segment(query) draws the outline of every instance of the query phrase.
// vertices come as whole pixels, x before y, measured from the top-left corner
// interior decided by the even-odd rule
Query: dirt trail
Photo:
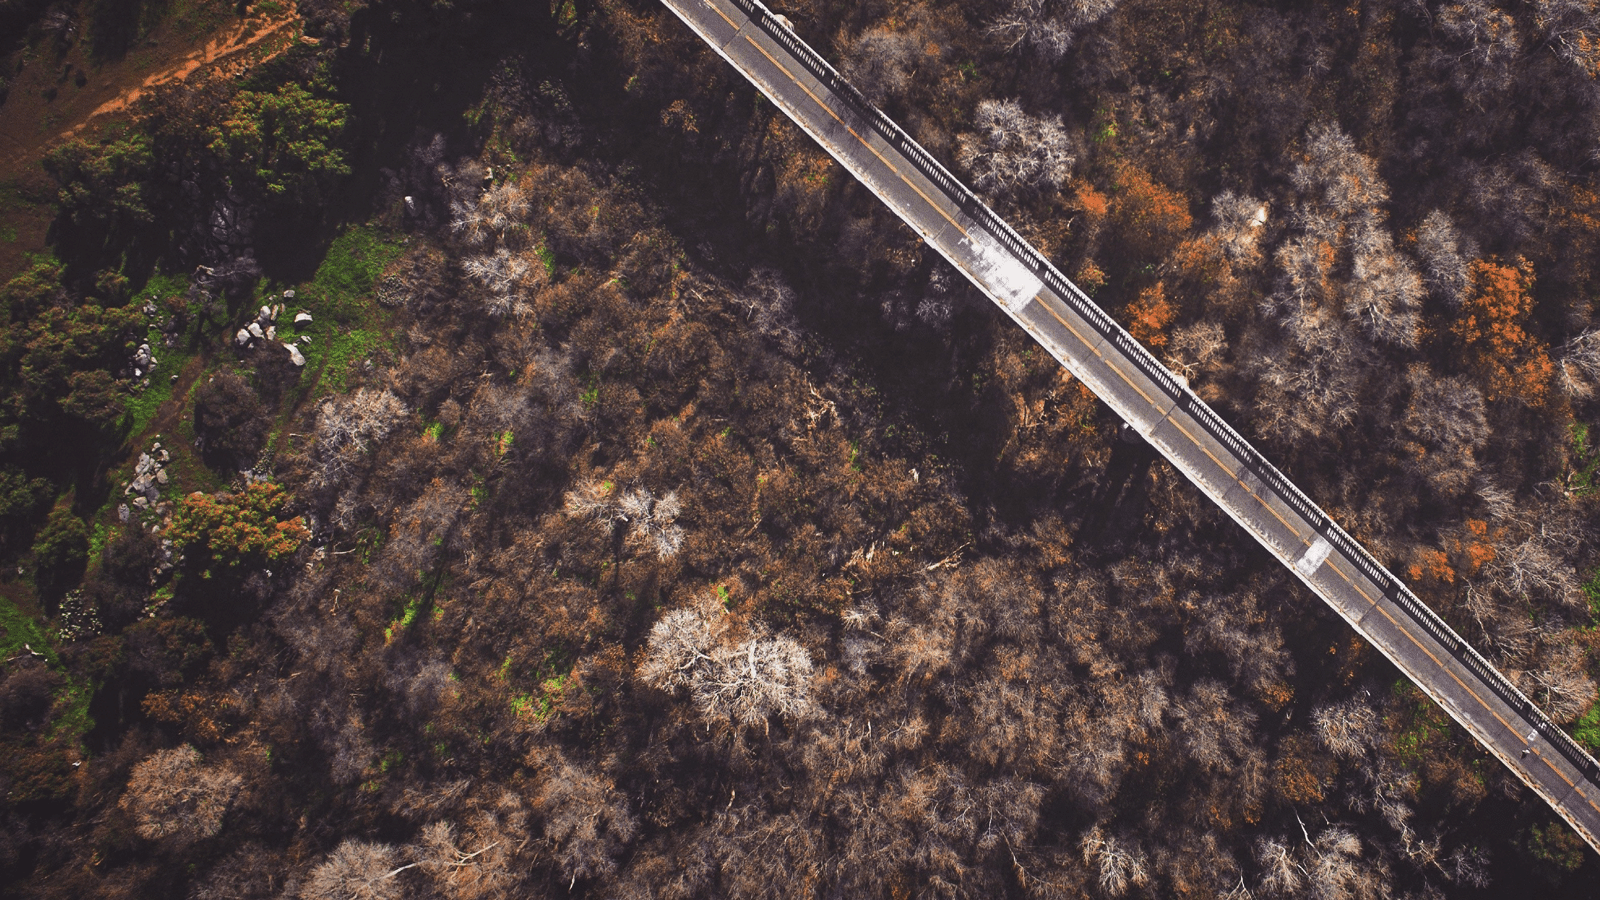
[[[172,66],[145,79],[143,83],[100,105],[74,126],[61,133],[59,137],[67,137],[78,133],[95,118],[127,110],[149,91],[160,86],[183,80],[200,69],[261,43],[289,26],[299,24],[300,18],[292,17],[274,21],[250,33],[259,23],[246,22],[213,39]],[[312,41],[301,35],[301,41]]]
[[[138,101],[162,87],[201,78],[235,78],[300,41],[313,42],[301,34],[302,19],[292,14],[273,18],[253,17],[242,22],[228,15],[229,24],[214,31],[201,45],[198,39],[186,39],[170,24],[162,26],[124,58],[98,64],[88,58],[86,48],[75,44],[64,53],[32,46],[5,60],[14,75],[7,101],[0,105],[0,283],[22,270],[31,253],[45,252],[55,187],[39,164],[50,145],[83,133],[88,125],[136,114]],[[69,77],[73,71],[89,75],[86,83],[74,84]],[[226,0],[201,0],[203,5],[215,5]]]

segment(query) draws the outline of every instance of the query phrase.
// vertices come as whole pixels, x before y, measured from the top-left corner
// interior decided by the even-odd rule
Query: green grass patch
[[[1581,716],[1572,729],[1572,735],[1574,739],[1589,749],[1594,750],[1600,749],[1600,703],[1597,703]]]
[[[1404,701],[1406,709],[1396,714],[1400,717],[1391,733],[1392,748],[1397,758],[1409,768],[1418,769],[1434,754],[1452,742],[1451,721],[1447,714],[1409,681],[1402,679],[1393,686],[1396,697]]]
[[[414,624],[423,610],[425,603],[424,597],[412,597],[408,596],[399,616],[389,624],[385,631],[385,645],[389,644],[398,638]]]
[[[363,226],[349,229],[332,242],[313,279],[297,289],[295,299],[286,301],[280,328],[285,339],[302,332],[311,336],[311,343],[300,346],[321,394],[345,392],[352,369],[380,349],[388,316],[373,299],[374,289],[385,268],[405,251],[404,239],[378,228]],[[314,322],[303,332],[289,324],[301,308],[311,313]]]
[[[172,397],[174,380],[194,354],[182,349],[193,345],[193,334],[180,334],[175,348],[164,347],[165,332],[151,325],[141,338],[150,345],[156,364],[146,376],[148,386],[131,395],[127,403],[123,422],[124,434],[135,439],[150,426],[164,403]],[[172,314],[166,301],[175,296],[181,296],[188,290],[187,276],[157,274],[152,277],[130,302],[136,309],[152,302],[158,309],[157,320]],[[190,314],[190,331],[203,327],[198,316]]]
[[[48,663],[54,667],[59,667],[59,660],[46,632],[36,620],[18,607],[8,598],[0,595],[0,659],[8,659],[25,651],[23,645],[27,645],[34,651],[44,654]]]
[[[57,694],[51,723],[45,739],[52,741],[62,739],[75,743],[94,725],[88,711],[94,687],[79,682],[65,669],[54,645],[53,636],[40,622],[18,607],[8,597],[0,596],[0,659],[9,659],[30,650],[43,656],[46,664],[64,678],[65,684]]]
[[[1578,497],[1592,497],[1600,490],[1596,482],[1597,474],[1600,470],[1600,453],[1590,442],[1589,426],[1579,423],[1574,423],[1569,426],[1569,438],[1570,460],[1565,480],[1570,490]]]
[[[385,268],[405,250],[403,239],[380,229],[363,226],[349,229],[332,242],[312,281],[297,292],[296,302],[308,309],[316,319],[327,320],[343,325],[368,325],[376,306],[370,300],[373,289]]]
[[[322,347],[301,348],[310,362],[315,364],[318,377],[318,384],[323,393],[338,393],[346,390],[351,371],[358,363],[371,355],[379,344],[379,335],[376,331],[365,329],[351,329],[324,334]]]

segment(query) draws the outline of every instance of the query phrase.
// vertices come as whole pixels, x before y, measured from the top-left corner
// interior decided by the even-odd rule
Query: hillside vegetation
[[[1120,422],[657,2],[649,0],[304,0],[299,5],[0,0],[2,118],[35,123],[0,200],[0,448],[0,895],[19,898],[1002,897],[1589,897],[1595,856],[1555,815],[1148,447],[1120,438]],[[1600,240],[1600,10],[1581,0],[1273,4],[1208,0],[1007,0],[833,3],[793,0],[774,9],[1101,303],[1582,743],[1600,747],[1600,546],[1597,542]],[[148,90],[96,118],[74,94],[221,33],[229,63],[146,75]]]

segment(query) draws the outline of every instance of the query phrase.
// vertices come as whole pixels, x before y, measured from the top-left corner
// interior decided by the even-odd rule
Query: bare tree
[[[1193,380],[1200,370],[1210,365],[1224,355],[1227,349],[1226,334],[1220,324],[1210,320],[1200,322],[1174,330],[1167,348],[1168,364],[1187,379]]]
[[[1251,262],[1257,258],[1261,234],[1268,217],[1268,206],[1264,201],[1228,190],[1218,195],[1212,202],[1212,211],[1215,222],[1213,232],[1219,240],[1227,258],[1235,264]]]
[[[1471,62],[1474,67],[1486,68],[1504,63],[1515,57],[1520,51],[1520,43],[1515,22],[1508,13],[1481,0],[1466,0],[1440,6],[1434,18],[1434,27],[1458,48],[1464,48],[1458,59]]]
[[[1362,845],[1354,833],[1343,827],[1331,827],[1319,834],[1309,855],[1308,878],[1312,896],[1320,900],[1369,900],[1387,895],[1386,874],[1381,865],[1367,865],[1362,862]]]
[[[565,495],[565,508],[568,514],[578,518],[591,520],[606,534],[610,534],[616,520],[615,502],[611,495],[611,488],[608,483],[591,482],[579,486]]]
[[[1404,433],[1431,450],[1461,449],[1470,453],[1481,448],[1490,435],[1482,393],[1469,381],[1461,377],[1436,378],[1424,368],[1416,367],[1406,374],[1411,393],[1401,424]]]
[[[635,834],[638,825],[625,800],[608,780],[589,772],[557,753],[545,772],[540,790],[534,801],[535,808],[544,817],[544,835],[554,847],[557,864],[572,886],[579,879],[599,878],[616,873],[618,859]]]
[[[691,686],[698,672],[712,661],[710,651],[726,627],[725,616],[707,606],[716,604],[708,598],[703,598],[697,604],[669,611],[663,614],[652,627],[645,656],[638,671],[639,677],[658,688],[674,693]]]
[[[348,838],[336,848],[325,861],[317,866],[300,889],[301,900],[397,900],[404,895],[404,886],[396,877],[418,864],[414,863],[397,865],[400,855],[394,846]]]
[[[635,488],[623,494],[617,503],[618,518],[629,525],[629,536],[632,541],[654,551],[659,558],[664,560],[676,555],[681,548],[684,537],[684,530],[675,523],[682,509],[675,491],[670,491],[658,498],[649,489]]]
[[[703,717],[711,721],[728,721],[741,726],[765,725],[773,715],[797,720],[813,712],[810,684],[813,664],[807,651],[790,637],[766,635],[759,630],[740,641],[732,638],[723,609],[709,596],[690,606],[666,613],[653,627],[638,675],[647,683],[674,694],[687,690]]]
[[[1106,894],[1115,897],[1122,896],[1131,887],[1141,887],[1149,883],[1150,877],[1146,856],[1135,847],[1126,846],[1119,838],[1106,835],[1098,824],[1084,835],[1079,842],[1084,861],[1096,872],[1099,887]]]
[[[343,400],[328,400],[320,408],[316,428],[316,445],[319,455],[330,458],[348,449],[363,454],[372,444],[382,441],[408,412],[407,407],[391,391],[362,388]]]
[[[1184,726],[1178,732],[1189,758],[1205,770],[1231,772],[1236,763],[1248,755],[1256,717],[1250,710],[1235,702],[1224,685],[1215,680],[1205,679],[1195,684],[1188,695],[1175,709]]]
[[[1434,294],[1455,307],[1463,300],[1472,284],[1470,268],[1478,253],[1475,243],[1460,231],[1442,210],[1433,210],[1419,225],[1417,233],[1417,247],[1427,284]]]
[[[784,281],[778,271],[768,268],[760,268],[753,270],[742,291],[733,295],[733,303],[745,311],[748,320],[757,332],[773,340],[790,353],[799,351],[801,331],[794,314],[795,292]]]
[[[1558,56],[1576,66],[1591,78],[1600,75],[1600,13],[1594,0],[1537,0],[1534,4],[1534,24]]]
[[[1307,873],[1296,858],[1291,844],[1286,840],[1262,838],[1257,842],[1256,857],[1262,871],[1260,885],[1263,892],[1269,896],[1286,897],[1298,896],[1304,885],[1304,879]]]
[[[508,896],[516,884],[518,874],[513,867],[514,853],[527,838],[524,827],[526,817],[521,802],[509,799],[498,805],[509,809],[481,810],[474,814],[465,830],[448,821],[436,821],[422,829],[418,851],[419,865],[448,900],[492,900]]]
[[[974,186],[994,196],[1005,197],[1059,189],[1070,176],[1077,157],[1059,116],[1041,119],[1028,116],[1016,100],[985,100],[978,105],[976,124],[979,131],[958,136],[957,161],[971,172]]]
[[[547,272],[542,261],[535,254],[515,252],[502,246],[491,252],[464,257],[462,263],[463,271],[490,291],[484,308],[491,316],[498,317],[522,315],[531,309],[527,301],[528,292],[545,282]]]
[[[710,664],[692,686],[694,698],[706,717],[714,720],[729,719],[745,726],[766,725],[772,716],[794,719],[805,718],[814,710],[809,686],[813,667],[809,653],[790,637],[755,636],[736,644],[722,644],[714,648]]]
[[[995,20],[987,29],[988,33],[1002,42],[1008,51],[1027,51],[1037,55],[1045,64],[1053,64],[1061,59],[1071,47],[1075,36],[1071,27],[1053,14],[1049,0],[1015,0],[1010,10]]]
[[[1268,350],[1251,357],[1251,365],[1262,382],[1257,407],[1264,431],[1291,441],[1317,436],[1350,425],[1356,415],[1371,352],[1351,333],[1348,325],[1314,310],[1306,310],[1306,314],[1292,316],[1287,323],[1290,340],[1285,353]]]
[[[1585,601],[1573,568],[1554,553],[1544,533],[1525,539],[1509,547],[1500,549],[1486,571],[1512,595],[1526,599],[1546,599],[1576,608]]]
[[[1560,373],[1562,384],[1570,396],[1580,400],[1592,397],[1600,385],[1600,329],[1591,329],[1566,342],[1563,346],[1560,361]]]
[[[1061,59],[1070,48],[1078,32],[1102,19],[1115,9],[1118,0],[1014,0],[1010,10],[996,19],[987,29],[988,33],[1002,42],[1008,51],[1026,51],[1036,55],[1047,65],[1052,65]]]
[[[917,35],[880,26],[865,31],[852,42],[845,55],[841,70],[847,79],[873,103],[880,105],[900,96],[912,83],[921,49]]]
[[[1378,736],[1378,719],[1376,713],[1366,704],[1353,699],[1339,703],[1321,706],[1314,711],[1312,719],[1316,735],[1327,749],[1338,757],[1355,758],[1363,756],[1369,748],[1373,746]]]
[[[1375,161],[1359,152],[1353,139],[1335,124],[1322,124],[1312,127],[1308,133],[1303,155],[1291,174],[1291,181],[1302,195],[1340,217],[1351,215],[1361,210],[1374,208],[1388,202],[1389,190],[1379,176]]]
[[[1350,232],[1352,257],[1351,279],[1346,299],[1346,313],[1356,320],[1373,340],[1401,347],[1411,347],[1417,344],[1420,319],[1419,303],[1422,297],[1422,282],[1413,264],[1394,247],[1391,234],[1377,215],[1365,214],[1358,217]]]
[[[1561,641],[1551,646],[1547,646],[1528,676],[1538,687],[1532,694],[1551,718],[1558,722],[1572,722],[1593,705],[1597,697],[1596,684],[1586,671],[1584,650],[1570,641]]]
[[[450,231],[467,246],[476,247],[490,245],[520,231],[517,226],[524,224],[530,208],[527,189],[518,180],[506,180],[495,184],[475,199],[463,198],[452,201]]]
[[[243,780],[227,767],[202,767],[200,753],[188,744],[180,747],[155,753],[133,768],[127,790],[119,804],[133,816],[136,832],[145,839],[162,841],[181,847],[214,835],[220,830],[225,816]]]
[[[569,492],[564,499],[568,515],[591,520],[608,535],[618,524],[627,524],[629,541],[654,552],[661,559],[669,559],[680,551],[684,538],[684,531],[676,522],[682,508],[675,491],[670,491],[658,498],[647,488],[633,488],[614,498],[609,486],[598,483],[589,483]]]

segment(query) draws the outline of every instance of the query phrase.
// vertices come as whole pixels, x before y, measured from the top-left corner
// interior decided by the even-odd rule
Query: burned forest
[[[1600,860],[1549,807],[657,0],[0,0],[0,797],[0,897],[303,900],[557,898],[1472,898],[1593,896]],[[1600,7],[1593,1],[784,0],[771,9],[1104,308],[1582,746],[1600,745],[1600,207]]]

